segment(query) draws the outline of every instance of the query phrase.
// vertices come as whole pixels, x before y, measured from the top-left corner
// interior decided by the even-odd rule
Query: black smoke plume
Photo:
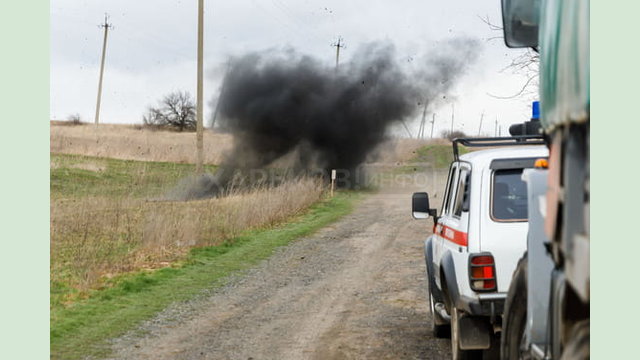
[[[386,138],[390,126],[413,117],[423,104],[445,94],[457,78],[462,74],[478,48],[477,42],[470,40],[455,40],[438,49],[423,61],[415,60],[412,66],[403,66],[396,60],[393,45],[375,43],[363,47],[353,55],[353,60],[336,67],[326,65],[309,56],[301,55],[292,50],[256,52],[232,59],[224,83],[223,93],[218,100],[218,121],[220,128],[233,134],[234,146],[215,175],[199,179],[195,187],[191,187],[186,197],[191,198],[217,195],[242,174],[266,167],[286,157],[290,162],[288,168],[296,175],[312,171],[338,169],[344,177],[355,173],[356,169],[373,149]],[[356,178],[341,182],[347,186],[357,185]]]

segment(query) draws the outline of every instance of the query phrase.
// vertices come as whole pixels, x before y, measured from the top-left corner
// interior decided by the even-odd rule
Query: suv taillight
[[[471,255],[469,259],[469,279],[472,290],[477,291],[496,291],[495,263],[492,255],[488,253],[483,253],[481,254]]]

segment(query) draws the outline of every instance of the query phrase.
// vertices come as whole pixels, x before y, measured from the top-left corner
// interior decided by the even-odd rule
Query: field
[[[66,122],[52,122],[50,129],[50,150],[52,154],[70,154],[128,160],[181,163],[195,163],[195,134],[191,132],[184,133],[168,131],[153,130],[132,125],[100,125],[97,130],[92,124],[71,125]],[[416,149],[429,143],[440,143],[442,140],[392,139],[380,145],[370,158],[368,162],[394,164],[399,161],[406,161],[414,156]],[[204,131],[204,163],[209,164],[220,164],[224,154],[230,150],[233,144],[233,139],[231,135]]]
[[[327,199],[327,186],[316,179],[297,179],[275,187],[261,187],[233,193],[223,198],[192,201],[166,201],[164,196],[194,172],[193,133],[142,130],[131,126],[106,125],[96,128],[91,125],[69,126],[51,125],[50,187],[51,193],[51,256],[50,269],[52,358],[75,358],[82,354],[103,352],[97,347],[106,338],[114,336],[174,301],[185,299],[236,270],[244,268],[269,255],[272,249],[321,227],[347,213],[357,195],[339,192],[334,199]],[[425,153],[423,140],[394,140],[383,143],[369,161],[370,165],[385,165],[377,170],[413,164],[420,154],[419,161],[437,161],[430,150]],[[207,150],[205,171],[212,173],[232,143],[230,136],[209,133],[204,137]],[[181,292],[175,294],[165,291],[167,286],[180,286]],[[426,146],[439,148],[444,145],[432,143]]]
[[[450,141],[439,139],[414,150],[412,157],[403,168],[405,170],[415,171],[422,170],[448,168],[453,159],[452,147]],[[470,150],[463,146],[459,146],[460,155],[464,154],[470,151]]]
[[[76,154],[127,160],[154,161],[180,163],[195,163],[195,133],[189,132],[157,131],[132,125],[101,125],[97,128],[93,125],[88,124],[78,125],[61,125],[61,123],[52,123],[50,129],[50,152],[58,154]],[[225,134],[219,134],[206,131],[204,135],[204,162],[208,164],[219,164],[225,152],[232,147],[232,137]]]
[[[244,231],[220,245],[192,248],[180,261],[156,271],[143,271],[121,276],[118,282],[94,294],[89,298],[69,306],[53,306],[51,313],[51,359],[79,359],[88,355],[102,357],[111,352],[105,340],[122,334],[136,324],[144,320],[173,303],[190,299],[207,289],[223,285],[232,273],[245,269],[270,256],[276,248],[317,230],[350,212],[359,195],[350,193],[341,193],[333,198],[320,201],[298,216],[289,219],[288,223],[270,227]]]
[[[153,200],[173,187],[179,179],[193,172],[193,165],[115,160],[72,155],[52,155],[51,184],[51,277],[52,305],[69,304],[79,297],[87,297],[92,290],[108,286],[111,278],[135,270],[165,267],[182,256],[192,247],[218,245],[245,230],[273,225],[301,212],[321,198],[323,187],[314,180],[298,180],[273,189],[256,189],[219,199],[184,202],[157,201]]]
[[[67,306],[99,289],[112,286],[122,274],[142,270],[151,270],[169,266],[183,257],[193,247],[218,245],[246,230],[273,226],[301,213],[322,198],[325,187],[316,181],[308,179],[294,181],[276,188],[267,189],[261,188],[219,199],[184,202],[161,201],[163,197],[184,178],[194,173],[193,133],[157,131],[124,125],[66,125],[52,124],[51,129],[51,306]],[[450,153],[445,143],[406,139],[386,141],[370,158],[369,165],[384,164],[377,171],[403,164],[407,169],[426,163],[440,167],[448,163]],[[230,136],[207,132],[205,137],[206,171],[214,172],[217,167],[211,163],[219,162],[232,143]]]

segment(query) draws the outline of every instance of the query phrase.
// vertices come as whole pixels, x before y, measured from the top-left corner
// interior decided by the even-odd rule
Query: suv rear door
[[[528,227],[526,183],[522,180],[522,172],[524,167],[531,167],[536,159],[495,159],[483,175],[489,184],[488,190],[482,196],[482,205],[484,214],[481,226],[480,251],[487,251],[493,254],[496,266],[497,284],[497,292],[506,292],[510,283],[513,271],[526,248],[526,235]],[[531,162],[531,166],[522,165]]]
[[[458,162],[453,162],[450,167],[447,184],[445,188],[440,215],[434,233],[434,242],[433,253],[434,269],[439,269],[441,258],[443,254],[444,237],[445,230],[451,215],[450,211],[452,199],[454,195],[455,185],[457,180],[458,168]],[[434,276],[438,284],[440,284],[440,272],[435,272]]]
[[[456,253],[466,251],[469,219],[469,198],[470,188],[471,168],[469,164],[464,162],[459,162],[455,182],[450,195],[448,214],[443,225],[445,226],[442,234],[443,242],[442,250],[445,251],[449,250]]]

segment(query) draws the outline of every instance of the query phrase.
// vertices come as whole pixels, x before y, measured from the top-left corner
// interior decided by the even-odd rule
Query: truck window
[[[492,186],[491,209],[492,218],[497,221],[527,221],[527,194],[526,185],[522,178],[522,169],[507,169],[503,170],[497,170],[494,172]]]
[[[441,214],[444,215],[449,213],[449,206],[451,197],[451,192],[453,191],[456,172],[457,172],[457,166],[455,163],[451,165],[448,178],[443,200]]]
[[[465,192],[468,192],[469,180],[469,174],[470,174],[468,169],[461,169],[458,179],[458,184],[456,193],[454,206],[453,210],[454,216],[460,217],[462,214],[463,204],[464,200]]]

